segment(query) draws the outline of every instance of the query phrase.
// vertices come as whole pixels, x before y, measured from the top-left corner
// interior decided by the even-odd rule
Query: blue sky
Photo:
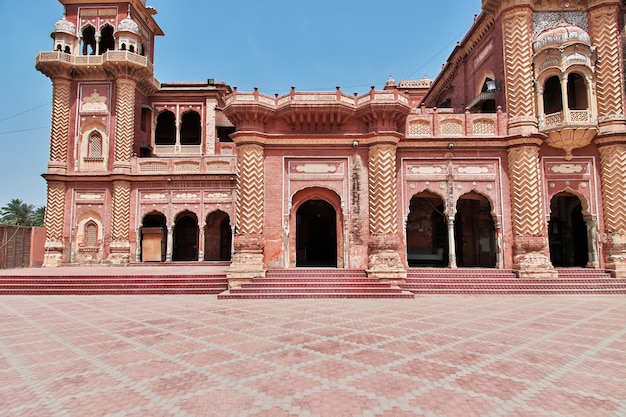
[[[286,93],[293,84],[298,90],[333,90],[338,85],[347,93],[365,93],[372,84],[381,89],[390,74],[397,81],[405,79],[435,78],[457,41],[461,40],[480,11],[480,0],[386,0],[319,0],[315,1],[281,0],[148,0],[148,4],[158,9],[157,21],[166,35],[156,39],[155,71],[158,81],[204,81],[209,78],[225,82],[242,90],[252,90],[256,85],[264,94]],[[4,55],[0,76],[4,80],[0,109],[0,208],[16,197],[39,207],[46,202],[46,186],[41,174],[47,170],[52,90],[50,80],[33,68],[38,51],[53,50],[51,34],[55,22],[63,16],[63,7],[57,0],[0,1],[0,16],[4,17],[0,33],[0,47]]]

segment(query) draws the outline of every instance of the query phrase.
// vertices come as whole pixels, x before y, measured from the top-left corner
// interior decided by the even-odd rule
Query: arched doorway
[[[444,210],[444,203],[441,197],[433,193],[423,192],[412,197],[410,203],[406,226],[407,263],[409,267],[424,266],[435,266],[442,267],[448,265],[448,243],[447,228]]]
[[[318,199],[306,200],[297,210],[296,215],[296,267],[337,267],[337,215],[333,206],[324,200]]]
[[[165,261],[166,257],[167,243],[167,233],[166,218],[164,214],[156,212],[148,214],[143,218],[141,232],[141,262],[160,262]]]
[[[230,222],[230,218],[227,213],[220,210],[216,210],[207,216],[204,228],[204,261],[229,261],[231,258],[231,254],[232,232]]]
[[[188,211],[180,213],[176,218],[173,230],[173,252],[172,261],[198,261],[198,242],[199,232],[198,223],[196,215]]]
[[[475,267],[492,268],[496,266],[495,225],[491,212],[491,204],[487,198],[475,192],[470,192],[461,196],[457,202],[457,212],[455,218],[455,234],[457,266],[462,267]]]
[[[550,206],[550,220],[548,224],[548,229],[550,252],[551,260],[554,267],[585,267],[589,260],[587,227],[583,217],[582,204],[580,199],[576,196],[566,192],[556,194],[552,199]]]

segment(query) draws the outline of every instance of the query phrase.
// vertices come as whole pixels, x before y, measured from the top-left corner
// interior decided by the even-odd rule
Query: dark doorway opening
[[[551,211],[550,219],[548,226],[550,253],[552,264],[556,267],[585,267],[589,261],[587,227],[583,217],[581,200],[578,197],[569,193],[559,193],[552,198],[550,207]]]
[[[457,203],[457,211],[455,219],[455,234],[457,266],[462,267],[473,267],[492,268],[496,266],[495,227],[494,221],[491,212],[491,203],[483,196],[474,192],[470,192],[460,197]]]
[[[173,245],[174,243],[172,261],[198,261],[198,245],[199,231],[197,218],[192,212],[184,212],[177,216],[173,232]]]
[[[410,267],[423,266],[432,266],[443,267],[448,265],[448,246],[447,225],[444,210],[444,201],[438,196],[427,191],[413,197],[410,202],[410,209],[406,224],[407,262]]]
[[[166,218],[164,214],[160,213],[152,213],[145,216],[142,221],[141,246],[141,258],[142,262],[153,261],[163,262],[166,258],[167,238],[167,233]]]
[[[211,213],[207,216],[205,225],[204,252],[204,261],[229,261],[231,258],[231,254],[232,232],[230,222],[230,218],[227,213],[218,210]]]
[[[301,267],[337,267],[337,246],[336,213],[332,205],[323,200],[308,200],[299,207],[296,214],[296,266]]]

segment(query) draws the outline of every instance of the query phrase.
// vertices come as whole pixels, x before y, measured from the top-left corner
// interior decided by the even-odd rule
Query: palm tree
[[[31,225],[31,221],[33,218],[35,211],[34,205],[25,203],[19,199],[14,199],[9,203],[0,209],[0,219],[2,223],[12,225],[23,225],[21,226]]]
[[[45,206],[41,206],[34,210],[34,211],[30,219],[30,224],[33,226],[44,226],[45,220]]]

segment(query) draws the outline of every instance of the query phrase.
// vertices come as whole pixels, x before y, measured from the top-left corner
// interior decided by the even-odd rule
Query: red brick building
[[[583,0],[565,5],[556,1],[482,1],[483,11],[435,80],[388,80],[384,89],[353,95],[340,90],[319,92],[293,91],[280,97],[241,91],[220,82],[160,83],[153,77],[154,38],[163,34],[154,18],[155,11],[141,0],[105,1],[62,0],[67,14],[55,25],[53,51],[39,53],[36,66],[54,83],[50,161],[45,177],[48,184],[46,265],[183,261],[229,261],[231,284],[264,274],[267,269],[317,266],[364,269],[371,276],[394,281],[403,280],[409,267],[436,266],[443,268],[470,267],[513,269],[523,277],[554,277],[556,267],[609,268],[617,277],[626,277],[626,119],[624,115],[623,4],[615,0]]]

